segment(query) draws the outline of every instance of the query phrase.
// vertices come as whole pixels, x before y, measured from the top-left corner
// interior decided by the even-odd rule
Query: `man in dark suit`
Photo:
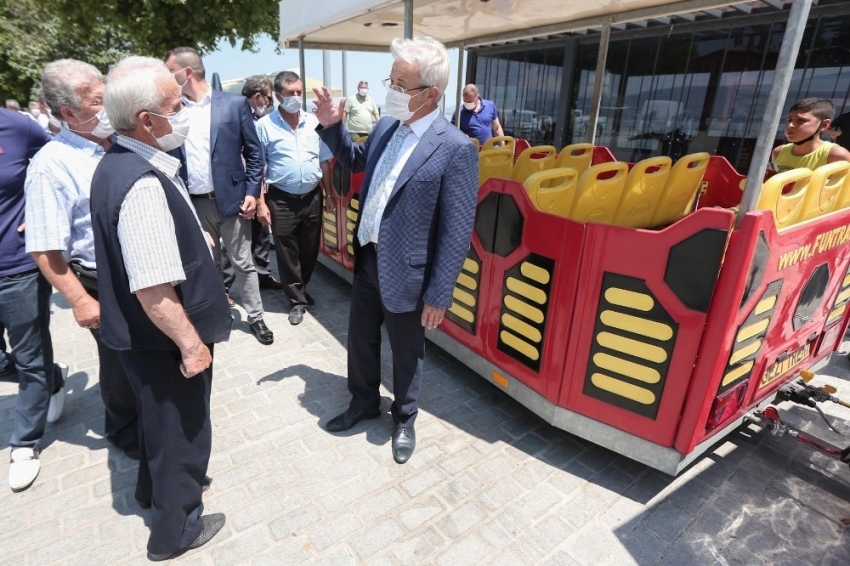
[[[191,127],[183,149],[185,158],[181,174],[187,182],[192,202],[205,231],[211,235],[215,244],[213,251],[216,266],[221,276],[221,247],[226,248],[236,272],[236,280],[251,331],[262,345],[272,344],[274,336],[263,321],[263,309],[258,280],[251,253],[252,233],[250,221],[256,213],[256,200],[260,195],[263,167],[260,147],[250,106],[244,97],[213,90],[205,79],[205,68],[197,51],[188,47],[180,47],[167,52],[165,62],[181,89],[184,104],[189,112]]]
[[[348,429],[361,420],[380,416],[380,325],[386,321],[393,357],[393,391],[395,399],[390,410],[396,427],[392,439],[393,458],[399,463],[407,462],[416,446],[414,429],[424,354],[424,328],[437,328],[451,303],[453,289],[469,246],[477,198],[477,151],[464,134],[450,126],[437,107],[448,82],[450,68],[444,45],[428,37],[409,40],[395,39],[390,47],[394,61],[387,86],[386,113],[363,144],[355,146],[341,122],[343,102],[336,106],[327,88],[315,89],[319,134],[345,169],[366,172],[359,198],[361,211],[355,224],[355,264],[348,337],[348,381],[352,399],[348,409],[328,422],[325,429],[334,432]]]

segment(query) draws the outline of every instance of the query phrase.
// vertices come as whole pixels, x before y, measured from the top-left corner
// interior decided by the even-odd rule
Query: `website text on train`
[[[840,402],[829,388],[812,384],[810,372],[837,350],[848,324],[850,289],[850,162],[767,175],[771,149],[784,141],[784,117],[793,101],[811,95],[831,99],[841,112],[850,90],[850,58],[845,53],[850,3],[770,0],[727,2],[707,0],[591,2],[416,0],[351,0],[342,6],[332,0],[283,0],[281,6],[281,44],[317,49],[386,50],[393,36],[429,35],[458,50],[458,85],[473,82],[504,111],[526,118],[504,121],[506,138],[483,145],[479,155],[480,188],[474,234],[446,321],[427,337],[552,425],[670,474],[676,474],[747,419],[841,459],[849,452],[789,427],[771,403],[788,400],[815,407],[818,402]],[[321,260],[340,275],[351,278],[353,231],[362,176],[336,172],[335,184],[342,200],[335,213],[325,213]],[[459,109],[460,91],[446,103]]]

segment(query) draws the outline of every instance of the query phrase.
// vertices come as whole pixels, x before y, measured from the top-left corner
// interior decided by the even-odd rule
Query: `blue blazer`
[[[425,304],[446,309],[451,305],[453,289],[469,247],[477,201],[478,185],[478,151],[463,133],[450,125],[443,115],[439,115],[422,137],[403,168],[391,193],[380,223],[380,243],[378,257],[378,274],[382,301],[387,310],[397,313],[417,310]],[[319,129],[319,134],[344,169],[356,172],[366,171],[359,198],[362,210],[367,200],[371,182],[378,160],[400,123],[396,119],[382,117],[364,143],[354,146],[348,133],[341,124]],[[361,251],[357,235],[360,223],[358,215],[354,237],[355,261]]]
[[[251,110],[245,97],[214,90],[211,95],[210,159],[212,178],[217,206],[223,217],[230,217],[239,213],[239,208],[247,194],[259,199],[263,173],[262,149],[257,135]],[[180,175],[187,184],[188,182],[185,148],[181,147],[179,151],[182,164]]]

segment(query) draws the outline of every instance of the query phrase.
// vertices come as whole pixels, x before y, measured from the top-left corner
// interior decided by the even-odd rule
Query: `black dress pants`
[[[284,291],[293,306],[307,305],[306,289],[316,265],[320,246],[322,204],[321,191],[317,188],[305,195],[293,195],[271,186],[266,195],[266,200],[270,209],[275,248],[279,272]]]
[[[179,368],[181,360],[179,351],[118,351],[119,359],[139,400],[140,459],[135,497],[139,501],[150,501],[152,511],[147,551],[156,554],[170,554],[186,548],[200,535],[202,528],[200,520],[203,511],[202,494],[202,483],[207,471],[211,450],[210,398],[212,367],[189,379],[183,376]]]
[[[417,403],[422,375],[425,341],[424,328],[421,323],[422,309],[401,313],[394,313],[387,310],[382,304],[377,267],[377,253],[374,245],[370,244],[360,249],[356,258],[352,288],[348,338],[348,386],[352,397],[350,408],[357,410],[368,410],[380,404],[379,388],[381,383],[381,323],[386,322],[393,357],[393,385],[394,401],[390,409],[396,426],[413,426],[418,411]]]
[[[139,449],[139,441],[138,412],[136,396],[118,357],[118,353],[102,343],[100,339],[100,333],[98,329],[92,329],[91,333],[97,345],[99,361],[99,388],[105,411],[104,435],[115,446],[125,451],[135,451]],[[84,282],[85,291],[94,299],[98,301],[98,292],[91,287],[97,282]]]
[[[263,224],[256,217],[251,220],[252,236],[251,250],[255,269],[261,287],[266,279],[271,276],[270,267],[270,259],[269,255],[271,250],[270,227]],[[222,248],[222,274],[224,289],[229,293],[236,279],[234,267],[229,258],[229,254],[226,249]]]

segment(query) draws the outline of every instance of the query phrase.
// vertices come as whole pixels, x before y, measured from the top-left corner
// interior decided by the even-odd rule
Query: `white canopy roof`
[[[671,17],[689,21],[699,18],[717,18],[728,12],[747,13],[760,9],[781,9],[787,0],[730,1],[726,0],[688,0],[672,2],[668,0],[413,0],[413,34],[431,36],[450,46],[474,46],[590,29],[607,23],[624,27],[631,22],[638,22],[644,28],[647,21],[669,26]],[[306,47],[313,48],[364,50],[386,50],[392,38],[404,36],[404,1],[397,0],[281,0],[280,5],[280,42],[282,46],[292,45],[303,35]]]

